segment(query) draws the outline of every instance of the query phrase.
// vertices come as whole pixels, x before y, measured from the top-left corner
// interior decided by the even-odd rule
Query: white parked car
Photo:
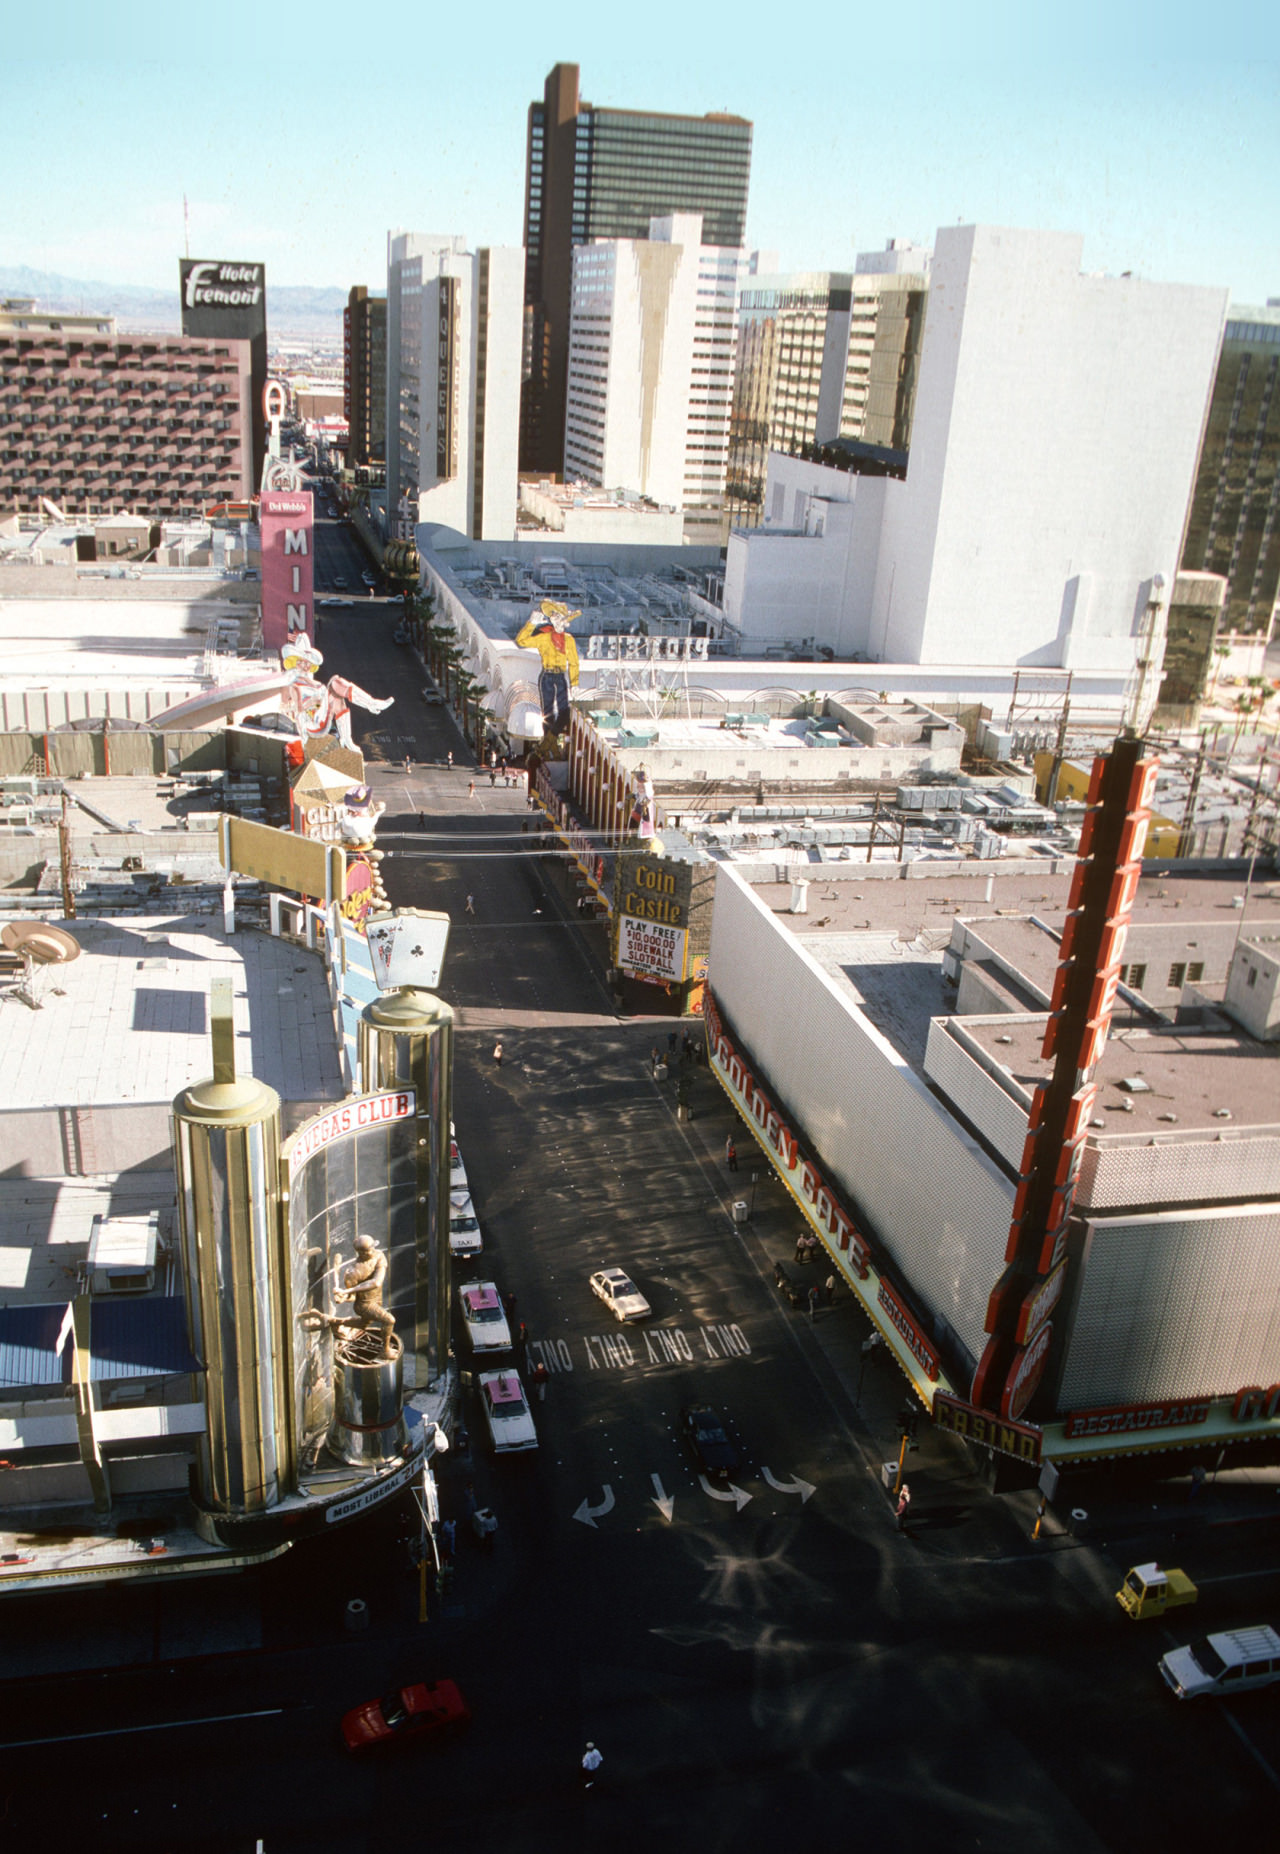
[[[1280,1635],[1271,1627],[1263,1625],[1211,1634],[1185,1647],[1172,1650],[1159,1661],[1159,1671],[1179,1699],[1209,1695],[1223,1698],[1280,1681]]]
[[[451,1140],[450,1149],[450,1188],[451,1196],[457,1192],[470,1193],[466,1170],[460,1155],[456,1142]]]
[[[602,1269],[591,1275],[590,1286],[620,1322],[631,1322],[651,1317],[652,1307],[624,1271],[617,1267]]]
[[[519,1376],[513,1369],[480,1373],[479,1384],[482,1411],[494,1453],[499,1454],[535,1450],[538,1446],[536,1431]]]
[[[480,1254],[483,1246],[481,1230],[468,1192],[451,1193],[449,1245],[452,1254],[462,1256]]]
[[[511,1348],[511,1333],[496,1284],[491,1281],[481,1281],[459,1287],[457,1292],[467,1342],[472,1353],[490,1353],[506,1351]]]

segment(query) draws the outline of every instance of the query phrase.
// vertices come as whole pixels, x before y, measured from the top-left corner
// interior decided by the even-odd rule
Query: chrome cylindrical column
[[[432,993],[406,987],[365,1006],[359,1026],[359,1056],[364,1087],[369,1093],[409,1086],[416,1090],[416,1242],[413,1326],[399,1325],[405,1348],[404,1377],[406,1388],[423,1390],[438,1381],[448,1362],[450,1267],[449,1234],[450,1127],[452,1092],[453,1010]]]
[[[262,1512],[294,1488],[294,1457],[288,1371],[288,1267],[278,1203],[280,1099],[272,1088],[247,1077],[209,1081],[186,1089],[175,1099],[173,1112],[180,1229],[190,1340],[205,1369],[207,1429],[198,1454],[196,1499],[212,1519]]]
[[[403,1414],[402,1357],[398,1345],[393,1358],[366,1363],[336,1358],[334,1373],[334,1414],[328,1436],[329,1451],[350,1465],[374,1471],[404,1454],[407,1447],[407,1431]]]

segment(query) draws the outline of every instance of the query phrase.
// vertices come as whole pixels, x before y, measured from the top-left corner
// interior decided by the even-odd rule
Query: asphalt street
[[[1266,1830],[1280,1803],[1280,1687],[1233,1703],[1177,1704],[1155,1672],[1162,1651],[1207,1629],[1280,1616],[1274,1532],[1220,1525],[1195,1540],[1200,1611],[1135,1626],[1113,1601],[1130,1539],[1031,1541],[1023,1505],[984,1495],[947,1454],[920,1450],[911,1535],[900,1535],[876,1471],[898,1386],[874,1356],[861,1408],[832,1362],[837,1336],[859,1343],[853,1307],[824,1308],[812,1322],[777,1296],[768,1260],[795,1228],[780,1189],[760,1179],[745,1230],[729,1214],[738,1190],[720,1162],[733,1114],[704,1069],[692,1069],[693,1122],[677,1121],[673,1087],[654,1081],[647,1056],[673,1025],[616,1018],[586,937],[533,848],[525,792],[477,774],[448,711],[420,703],[421,668],[393,641],[391,608],[370,599],[323,615],[325,666],[397,701],[383,716],[354,713],[383,817],[384,878],[393,903],[449,909],[454,923],[440,991],[457,1012],[453,1114],[486,1245],[468,1275],[497,1280],[527,1331],[525,1359],[548,1367],[536,1455],[492,1461],[464,1375],[469,1450],[443,1459],[443,1511],[462,1520],[468,1493],[499,1516],[492,1555],[460,1538],[453,1587],[418,1621],[418,1582],[398,1534],[407,1514],[383,1513],[240,1579],[167,1591],[67,1594],[2,1618],[43,1674],[0,1682],[0,1781],[7,1843],[313,1854],[412,1846],[518,1854],[585,1847],[750,1850],[851,1841],[908,1850],[1184,1850]],[[338,1748],[343,1710],[405,1679],[448,1675],[460,1682],[476,1718],[465,1740],[360,1765]],[[694,1397],[719,1409],[742,1460],[725,1488],[703,1481],[675,1431],[680,1407]],[[620,1328],[588,1290],[593,1269],[623,1265],[652,1303],[651,1321]],[[58,1670],[46,1644],[77,1638],[103,1660],[117,1637],[109,1672]],[[325,576],[360,568],[350,535],[335,529],[319,542]],[[577,1763],[588,1738],[604,1753],[598,1785],[583,1793]],[[343,1606],[354,1595],[369,1602],[369,1630],[347,1634]]]

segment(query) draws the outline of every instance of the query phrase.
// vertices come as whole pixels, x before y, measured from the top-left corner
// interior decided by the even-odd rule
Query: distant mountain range
[[[75,313],[99,311],[115,316],[123,332],[179,332],[180,320],[177,266],[175,261],[173,287],[169,290],[117,285],[41,272],[22,266],[0,267],[0,297],[35,297],[39,309]],[[267,322],[269,339],[340,340],[347,293],[341,289],[300,286],[267,287]]]

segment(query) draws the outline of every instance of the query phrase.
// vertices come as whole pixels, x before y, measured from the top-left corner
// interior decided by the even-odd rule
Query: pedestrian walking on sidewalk
[[[585,1790],[593,1787],[597,1773],[603,1761],[602,1755],[593,1742],[588,1742],[581,1760],[582,1783]]]
[[[496,769],[491,765],[489,769],[489,782],[492,787],[496,787]]]
[[[493,1054],[493,1061],[498,1068],[501,1068],[503,1059],[503,1047],[500,1040],[495,1043]]]
[[[453,754],[451,750],[448,750],[446,758],[447,768],[452,769],[454,764]]]
[[[469,893],[466,897],[465,906],[465,912],[470,915],[474,915],[475,912],[473,895]]]
[[[819,1299],[819,1288],[815,1285],[811,1285],[808,1291],[807,1299],[809,1319],[812,1323],[816,1316],[816,1310]]]
[[[727,1167],[730,1173],[736,1173],[738,1169],[738,1158],[736,1144],[730,1135],[726,1141],[725,1152],[725,1159]]]
[[[836,1277],[833,1273],[828,1275],[824,1285],[827,1307],[834,1306],[837,1284]]]
[[[474,798],[476,789],[474,779],[469,781],[468,794],[469,798]]]
[[[901,1485],[895,1508],[896,1525],[899,1532],[906,1532],[911,1498],[909,1484],[904,1480]]]
[[[424,809],[419,812],[419,823],[420,827],[424,832],[427,828],[427,815]]]

